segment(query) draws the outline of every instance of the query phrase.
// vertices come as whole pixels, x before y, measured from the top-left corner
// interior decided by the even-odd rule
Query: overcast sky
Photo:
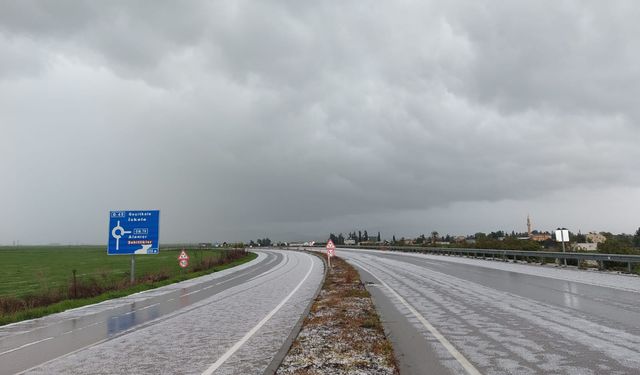
[[[268,236],[274,240],[327,238],[328,233],[364,229],[391,238],[433,232],[456,234],[498,230],[526,231],[526,215],[531,214],[535,229],[550,230],[562,225],[574,231],[635,232],[640,223],[640,4],[636,1],[339,1],[13,1],[0,2],[0,243],[106,243],[109,209],[161,209],[161,242],[249,240]]]

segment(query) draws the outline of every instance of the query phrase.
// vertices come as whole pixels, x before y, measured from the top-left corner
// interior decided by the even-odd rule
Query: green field
[[[0,247],[0,263],[2,267],[0,274],[0,297],[9,296],[18,297],[44,290],[69,285],[72,275],[72,270],[76,270],[78,279],[108,275],[112,277],[126,277],[130,270],[130,256],[108,256],[104,246],[22,246],[18,248],[12,247]],[[177,258],[180,250],[169,250],[161,249],[158,255],[136,255],[136,278],[151,272],[164,271],[172,275],[178,275],[182,272],[189,272],[189,268],[184,271],[179,268]],[[191,250],[187,249],[192,265],[204,256],[214,255],[223,250]]]

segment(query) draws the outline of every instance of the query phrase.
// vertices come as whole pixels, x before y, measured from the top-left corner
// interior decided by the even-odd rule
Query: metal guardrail
[[[627,263],[628,272],[632,273],[632,264],[640,264],[640,255],[611,254],[593,253],[563,252],[529,251],[492,249],[460,248],[417,247],[403,246],[364,246],[340,245],[338,248],[383,250],[404,252],[427,253],[449,255],[472,255],[475,257],[487,258],[488,255],[494,258],[498,257],[505,260],[511,257],[516,261],[518,257],[523,258],[539,258],[542,263],[545,259],[552,258],[558,260],[562,259],[587,260],[597,261],[601,268],[604,261]]]

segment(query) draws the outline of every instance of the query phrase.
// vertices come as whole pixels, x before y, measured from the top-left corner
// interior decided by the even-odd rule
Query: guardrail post
[[[631,273],[632,273],[632,269],[631,262],[628,262],[628,272]]]

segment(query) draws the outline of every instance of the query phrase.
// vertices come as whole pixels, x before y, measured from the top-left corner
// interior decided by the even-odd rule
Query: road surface
[[[626,275],[615,275],[584,271],[443,256],[337,249],[336,253],[360,269],[363,282],[367,282],[395,348],[403,374],[640,374],[640,278]]]
[[[283,347],[295,332],[293,330],[316,293],[323,276],[323,263],[318,257],[298,252],[270,250],[259,250],[257,259],[246,264],[210,275],[138,294],[33,320],[0,327],[0,374],[22,373],[35,374],[262,374],[276,357],[283,354]]]

